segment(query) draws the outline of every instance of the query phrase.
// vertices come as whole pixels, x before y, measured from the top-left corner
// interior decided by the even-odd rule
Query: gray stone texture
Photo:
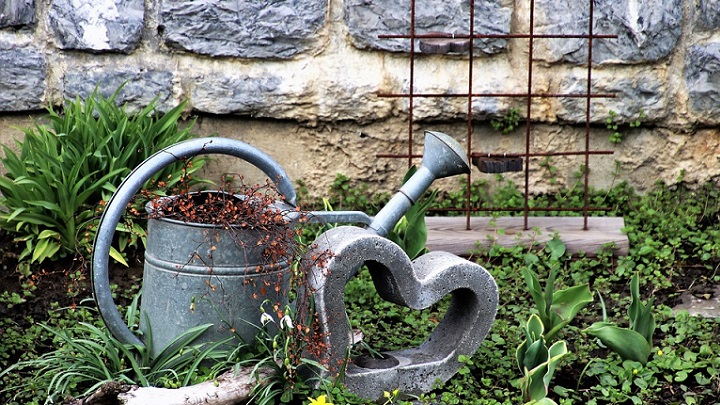
[[[38,50],[26,48],[0,50],[0,111],[22,111],[42,109],[46,87],[47,63],[42,53]]]
[[[716,0],[700,0],[696,2],[696,12],[698,24],[698,28],[708,30],[716,30],[720,28],[720,1]]]
[[[618,115],[613,119],[617,122],[628,122],[637,118],[641,110],[646,116],[645,121],[659,121],[667,116],[667,87],[662,79],[650,71],[642,71],[630,76],[604,75],[597,74],[593,77],[591,89],[592,93],[614,94],[615,98],[591,98],[591,121],[596,122],[604,122],[609,116],[609,110],[613,111]],[[585,122],[586,116],[586,98],[568,98],[560,98],[562,108],[558,109],[557,116],[561,120],[579,123]],[[587,77],[583,75],[568,75],[560,81],[560,93],[569,94],[587,94]]]
[[[173,74],[166,71],[147,70],[136,68],[119,69],[105,68],[100,68],[89,71],[71,70],[63,76],[63,97],[66,99],[78,97],[85,98],[92,94],[95,89],[105,97],[111,96],[121,85],[125,84],[116,98],[118,104],[125,104],[129,111],[138,111],[145,107],[157,97],[156,106],[159,111],[167,111],[177,104],[172,101],[173,87]]]
[[[592,48],[593,62],[600,63],[637,63],[658,61],[669,55],[675,48],[681,34],[682,0],[596,0],[594,8],[593,33],[617,35],[617,39],[594,39]],[[544,34],[588,34],[589,9],[583,0],[581,7],[576,0],[536,0],[536,32]],[[576,38],[564,38],[562,39],[537,39],[538,49],[537,58],[549,61],[563,61],[575,63],[586,63],[588,55],[588,39]]]
[[[197,78],[191,94],[191,100],[194,108],[203,112],[215,114],[227,114],[258,115],[268,114],[275,106],[280,109],[289,108],[291,101],[281,90],[282,78],[277,76],[250,77],[246,76],[207,75]]]
[[[261,0],[247,1],[225,0],[202,1],[188,0],[165,0],[160,7],[159,29],[166,45],[172,48],[205,55],[251,58],[288,58],[312,48],[318,44],[318,31],[324,26],[327,9],[327,2],[314,0]]]
[[[106,51],[129,53],[136,49],[141,39],[144,22],[144,8],[145,2],[141,0],[52,0],[49,11],[49,22],[55,36],[56,42],[60,48],[99,52]]]
[[[411,5],[410,0],[389,1],[347,0],[344,3],[346,21],[353,45],[361,49],[371,49],[398,52],[410,52],[409,39],[392,39],[378,38],[379,35],[393,34],[408,35],[410,30]],[[422,34],[434,31],[459,34],[468,34],[470,28],[469,15],[469,2],[462,0],[437,1],[433,0],[416,0],[415,13],[415,34]],[[512,2],[504,0],[476,0],[475,5],[475,16],[474,29],[476,34],[508,34],[511,28]],[[508,40],[483,38],[474,41],[475,49],[487,54],[496,54],[506,49]],[[415,49],[419,53],[419,44],[416,40]]]
[[[686,54],[686,61],[684,75],[688,92],[690,110],[702,116],[705,121],[716,122],[720,122],[720,41],[702,45],[697,45],[690,47]]]
[[[17,27],[33,25],[35,21],[35,4],[34,0],[3,0],[0,3],[0,28],[9,27]]]

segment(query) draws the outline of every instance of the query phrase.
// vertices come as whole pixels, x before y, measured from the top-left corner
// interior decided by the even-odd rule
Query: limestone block
[[[34,0],[3,0],[0,4],[0,28],[9,27],[18,27],[22,26],[33,25],[35,21],[34,15],[35,13],[35,7]]]
[[[191,92],[191,99],[193,107],[199,111],[215,114],[237,114],[257,116],[275,116],[284,112],[291,108],[292,98],[300,97],[302,94],[291,94],[282,88],[283,81],[280,76],[267,75],[258,77],[241,75],[231,75],[204,75],[196,78],[194,87]]]
[[[597,39],[593,41],[593,62],[602,63],[632,63],[653,62],[663,59],[673,51],[681,35],[682,0],[596,0],[594,8],[593,34],[613,34],[619,36],[615,39]],[[573,0],[539,0],[535,2],[536,8],[535,29],[537,33],[548,34],[588,34],[589,8],[584,0],[581,7]],[[587,62],[588,39],[562,38],[564,39],[541,39],[536,41],[537,47],[536,58],[551,62],[562,61],[576,63],[583,63]]]
[[[207,74],[196,76],[193,80],[194,84],[191,93],[192,107],[199,111],[215,114],[235,114],[283,119],[292,119],[297,121],[314,123],[318,121],[353,120],[365,122],[389,116],[392,112],[392,100],[379,98],[375,95],[379,90],[381,78],[357,80],[325,72],[315,77],[296,76],[268,68],[242,74],[228,72],[221,74]]]
[[[720,42],[714,42],[706,44],[691,46],[686,53],[686,58],[684,74],[689,98],[689,109],[702,117],[704,121],[715,122],[720,122]]]
[[[700,0],[696,2],[696,13],[698,22],[697,27],[702,30],[714,31],[715,30],[720,29],[720,2],[716,0]]]
[[[611,110],[616,113],[615,122],[626,122],[636,119],[641,110],[645,113],[647,121],[658,121],[667,117],[668,104],[667,87],[664,77],[654,70],[646,69],[629,74],[618,75],[616,71],[595,71],[592,80],[591,92],[615,94],[615,98],[592,98],[591,103],[591,122],[603,123]],[[580,123],[585,122],[586,114],[586,98],[561,98],[557,116],[561,120]],[[559,93],[585,94],[587,90],[587,72],[583,70],[566,75],[559,84]]]
[[[0,111],[22,111],[42,109],[47,85],[46,79],[47,71],[47,65],[44,55],[38,50],[29,48],[6,49],[0,49]]]
[[[52,0],[49,11],[49,22],[55,37],[57,45],[63,49],[73,49],[91,51],[112,51],[126,53],[132,52],[140,42],[144,21],[144,0]]]
[[[159,111],[167,111],[176,105],[172,99],[172,84],[173,76],[171,72],[156,70],[146,70],[138,68],[116,69],[104,67],[85,71],[70,68],[63,78],[64,98],[68,99],[77,97],[86,98],[97,88],[99,93],[108,98],[124,83],[126,83],[116,98],[118,104],[126,104],[128,111],[137,111],[147,106],[155,97],[159,97],[155,104]]]
[[[345,18],[353,45],[361,49],[370,49],[397,52],[409,52],[410,48],[408,39],[389,39],[377,38],[381,34],[409,34],[410,30],[411,4],[410,0],[375,2],[363,0],[346,0],[344,4]],[[469,34],[469,5],[467,1],[459,0],[438,1],[430,0],[416,0],[415,6],[416,34],[439,32],[462,34]],[[475,16],[474,29],[477,34],[508,34],[511,28],[512,2],[505,0],[476,0],[475,5]],[[494,54],[504,51],[507,47],[507,39],[479,39],[474,41],[475,49],[487,54]],[[415,50],[420,53],[418,40],[415,45]]]
[[[251,58],[289,58],[299,53],[309,50],[318,45],[318,32],[325,24],[327,2],[311,0],[285,1],[249,1],[221,0],[211,1],[176,0],[172,1],[162,1],[160,6],[159,29],[165,44],[169,47],[199,54]]]

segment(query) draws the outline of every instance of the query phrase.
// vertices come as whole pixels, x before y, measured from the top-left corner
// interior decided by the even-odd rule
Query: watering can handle
[[[198,138],[175,144],[155,153],[135,168],[123,181],[108,202],[102,215],[95,238],[92,256],[92,284],[94,296],[102,318],[108,328],[117,339],[124,343],[144,346],[141,340],[131,332],[118,311],[111,294],[108,269],[110,249],[116,227],[128,204],[145,183],[161,170],[171,164],[194,156],[206,154],[222,154],[235,156],[252,164],[261,170],[276,183],[278,190],[288,203],[296,205],[296,194],[291,182],[283,169],[268,155],[254,147],[241,141],[224,138]]]

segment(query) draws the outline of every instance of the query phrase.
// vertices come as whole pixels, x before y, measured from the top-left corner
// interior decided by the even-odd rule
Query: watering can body
[[[266,302],[283,308],[287,303],[291,266],[287,258],[280,262],[271,261],[264,255],[262,241],[265,236],[262,231],[234,226],[221,226],[187,222],[160,217],[149,219],[143,276],[140,329],[146,337],[145,344],[149,346],[152,357],[156,356],[177,337],[193,327],[209,323],[214,324],[197,339],[195,343],[220,341],[236,335],[245,343],[251,343],[258,331],[262,305]]]

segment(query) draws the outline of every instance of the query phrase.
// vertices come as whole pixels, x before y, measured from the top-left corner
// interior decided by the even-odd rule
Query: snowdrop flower
[[[260,321],[262,325],[263,326],[267,325],[270,322],[274,322],[274,319],[268,314],[264,312],[263,312],[260,318]]]
[[[292,318],[288,315],[284,315],[280,320],[279,325],[281,329],[292,329],[293,327]]]

